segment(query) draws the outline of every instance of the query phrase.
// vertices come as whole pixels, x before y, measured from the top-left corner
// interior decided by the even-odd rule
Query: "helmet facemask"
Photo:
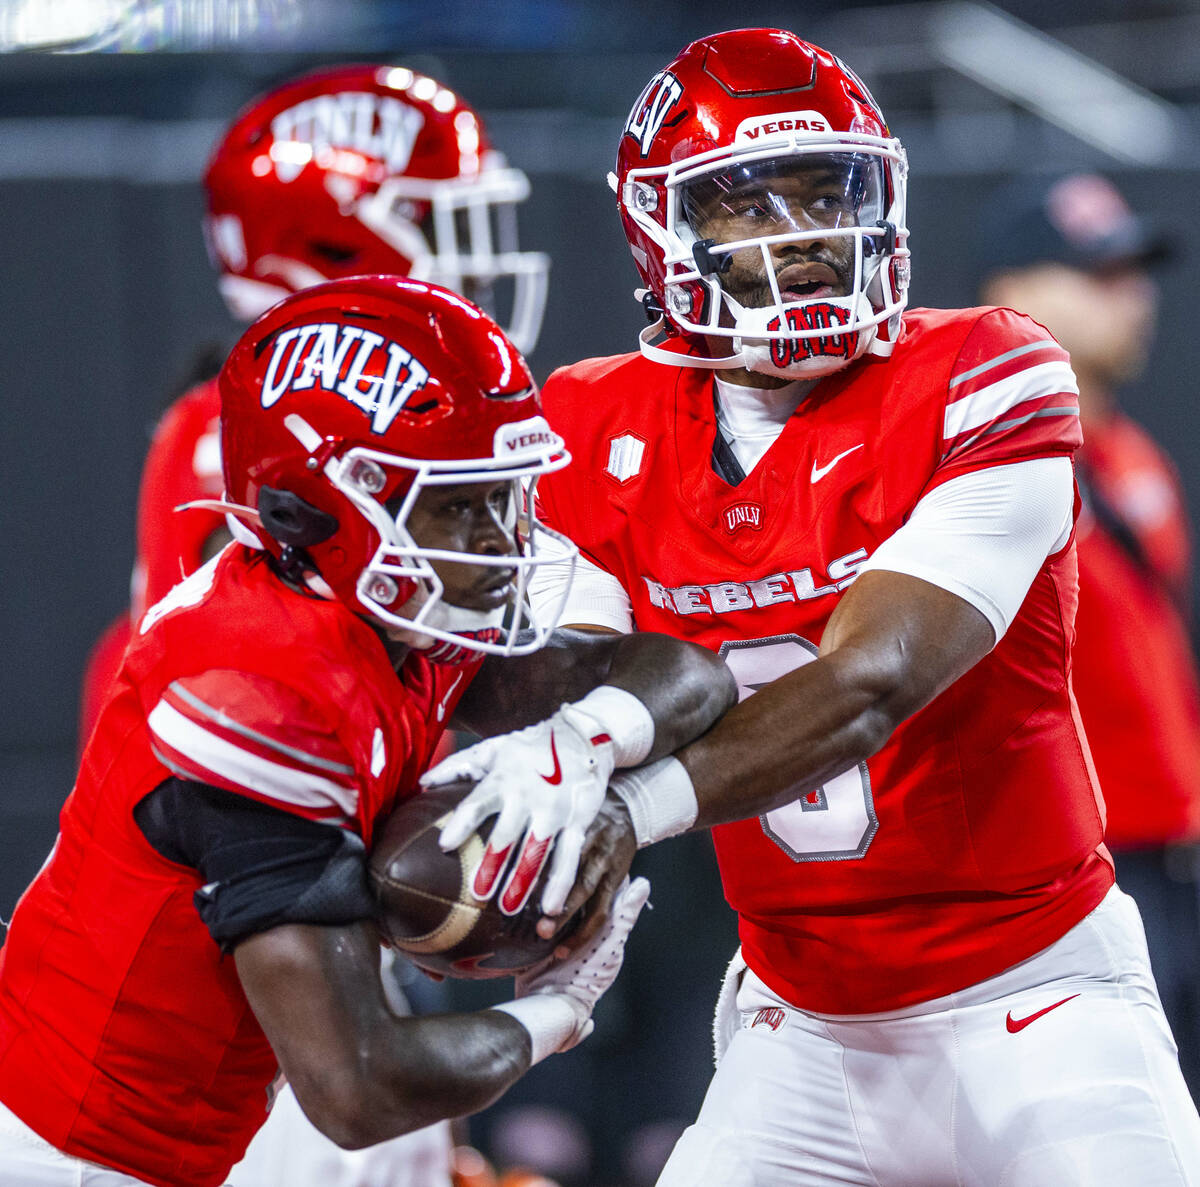
[[[528,487],[530,498],[538,475],[560,468],[569,458],[559,446],[545,449],[539,456],[430,462],[356,446],[325,466],[326,477],[368,521],[379,541],[374,554],[358,576],[354,593],[362,611],[384,626],[388,634],[442,662],[460,662],[470,652],[507,655],[527,654],[542,647],[557,624],[577,554],[574,545],[539,521],[524,493]],[[408,525],[422,493],[435,488],[477,483],[508,486],[502,525],[512,551],[499,555],[420,545]],[[442,565],[465,565],[510,574],[503,602],[483,611],[455,604],[447,598],[447,583],[439,569]],[[563,598],[548,616],[535,618],[525,593],[533,570],[550,563],[568,566]],[[506,425],[497,434],[508,436],[518,426]],[[389,488],[394,493],[382,503],[379,496]]]
[[[724,368],[741,367],[790,380],[816,377],[839,369],[865,353],[888,354],[904,306],[908,256],[904,220],[904,154],[897,141],[873,135],[846,133],[805,138],[798,134],[699,154],[662,169],[631,170],[622,198],[631,219],[663,245],[663,295],[667,316],[676,328],[710,338],[730,338],[731,354],[713,360],[686,355],[688,364]],[[657,214],[647,196],[653,181],[665,208]]]
[[[506,166],[499,153],[490,152],[480,172],[471,178],[431,180],[399,175],[384,181],[375,193],[362,197],[355,210],[359,220],[391,247],[412,261],[406,273],[413,278],[438,284],[462,294],[488,312],[522,353],[533,349],[540,331],[547,294],[549,261],[545,253],[519,250],[517,205],[528,198],[531,186],[525,173]]]

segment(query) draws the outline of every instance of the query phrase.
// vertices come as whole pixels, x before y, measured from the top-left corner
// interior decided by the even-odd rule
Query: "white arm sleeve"
[[[1070,458],[1057,456],[986,468],[950,480],[920,499],[907,523],[886,540],[859,569],[859,574],[873,569],[902,573],[930,582],[966,600],[988,618],[998,643],[1018,611],[1043,562],[1066,544],[1072,530],[1074,497],[1073,468]]]
[[[618,579],[580,554],[577,560],[569,592],[559,621],[563,626],[584,625],[605,627],[624,634],[633,631],[632,602]],[[535,568],[531,576],[528,591],[529,600],[535,616],[551,613],[562,594],[563,579],[562,566],[547,565]]]

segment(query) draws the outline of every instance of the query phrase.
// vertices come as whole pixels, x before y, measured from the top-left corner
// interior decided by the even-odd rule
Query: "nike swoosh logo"
[[[1021,1019],[1014,1019],[1010,1011],[1006,1018],[1006,1026],[1009,1033],[1016,1034],[1044,1015],[1079,996],[1079,994],[1074,994]]]
[[[444,719],[445,713],[446,705],[463,676],[463,672],[460,671],[448,689],[439,703],[436,710],[436,718],[440,722]]]
[[[814,484],[819,481],[826,475],[843,459],[850,454],[862,448],[864,444],[860,443],[840,453],[824,466],[819,467],[814,460],[810,476],[810,482]]]
[[[552,730],[551,737],[551,754],[553,761],[553,771],[548,775],[538,773],[548,784],[555,785],[561,783],[563,775],[561,764],[557,752],[555,735]]]

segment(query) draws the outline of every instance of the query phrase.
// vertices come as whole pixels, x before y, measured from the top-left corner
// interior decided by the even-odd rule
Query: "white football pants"
[[[360,1150],[342,1150],[311,1123],[300,1108],[292,1090],[285,1085],[274,1102],[266,1122],[252,1140],[243,1160],[230,1171],[227,1187],[450,1187],[452,1144],[449,1122],[442,1122]]]
[[[308,1122],[289,1090],[278,1097],[269,1122],[254,1139],[245,1159],[230,1173],[229,1187],[449,1187],[451,1147],[449,1123],[441,1123],[359,1151],[342,1151]],[[0,1104],[0,1187],[148,1187],[142,1179],[65,1154],[44,1140],[5,1107]]]
[[[148,1187],[145,1183],[126,1174],[67,1155],[44,1140],[0,1103],[0,1187]]]
[[[839,1183],[871,1187],[1200,1187],[1200,1121],[1179,1070],[1176,1052],[1151,975],[1141,921],[1132,899],[1115,887],[1098,908],[1051,947],[1002,974],[955,994],[886,1014],[834,1017],[811,1014],[788,1005],[748,971],[736,995],[736,1026],[715,1029],[731,1034],[696,1123],[684,1132],[658,1182],[658,1187],[809,1187]]]

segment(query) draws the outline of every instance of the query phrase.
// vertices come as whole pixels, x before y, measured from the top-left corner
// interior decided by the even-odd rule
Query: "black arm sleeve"
[[[373,917],[374,905],[367,882],[365,847],[361,838],[336,826],[316,823],[283,810],[210,785],[170,777],[136,805],[133,818],[151,846],[168,860],[197,869],[205,884],[194,896],[196,908],[215,941],[227,952],[249,936],[285,923],[346,924]]]

